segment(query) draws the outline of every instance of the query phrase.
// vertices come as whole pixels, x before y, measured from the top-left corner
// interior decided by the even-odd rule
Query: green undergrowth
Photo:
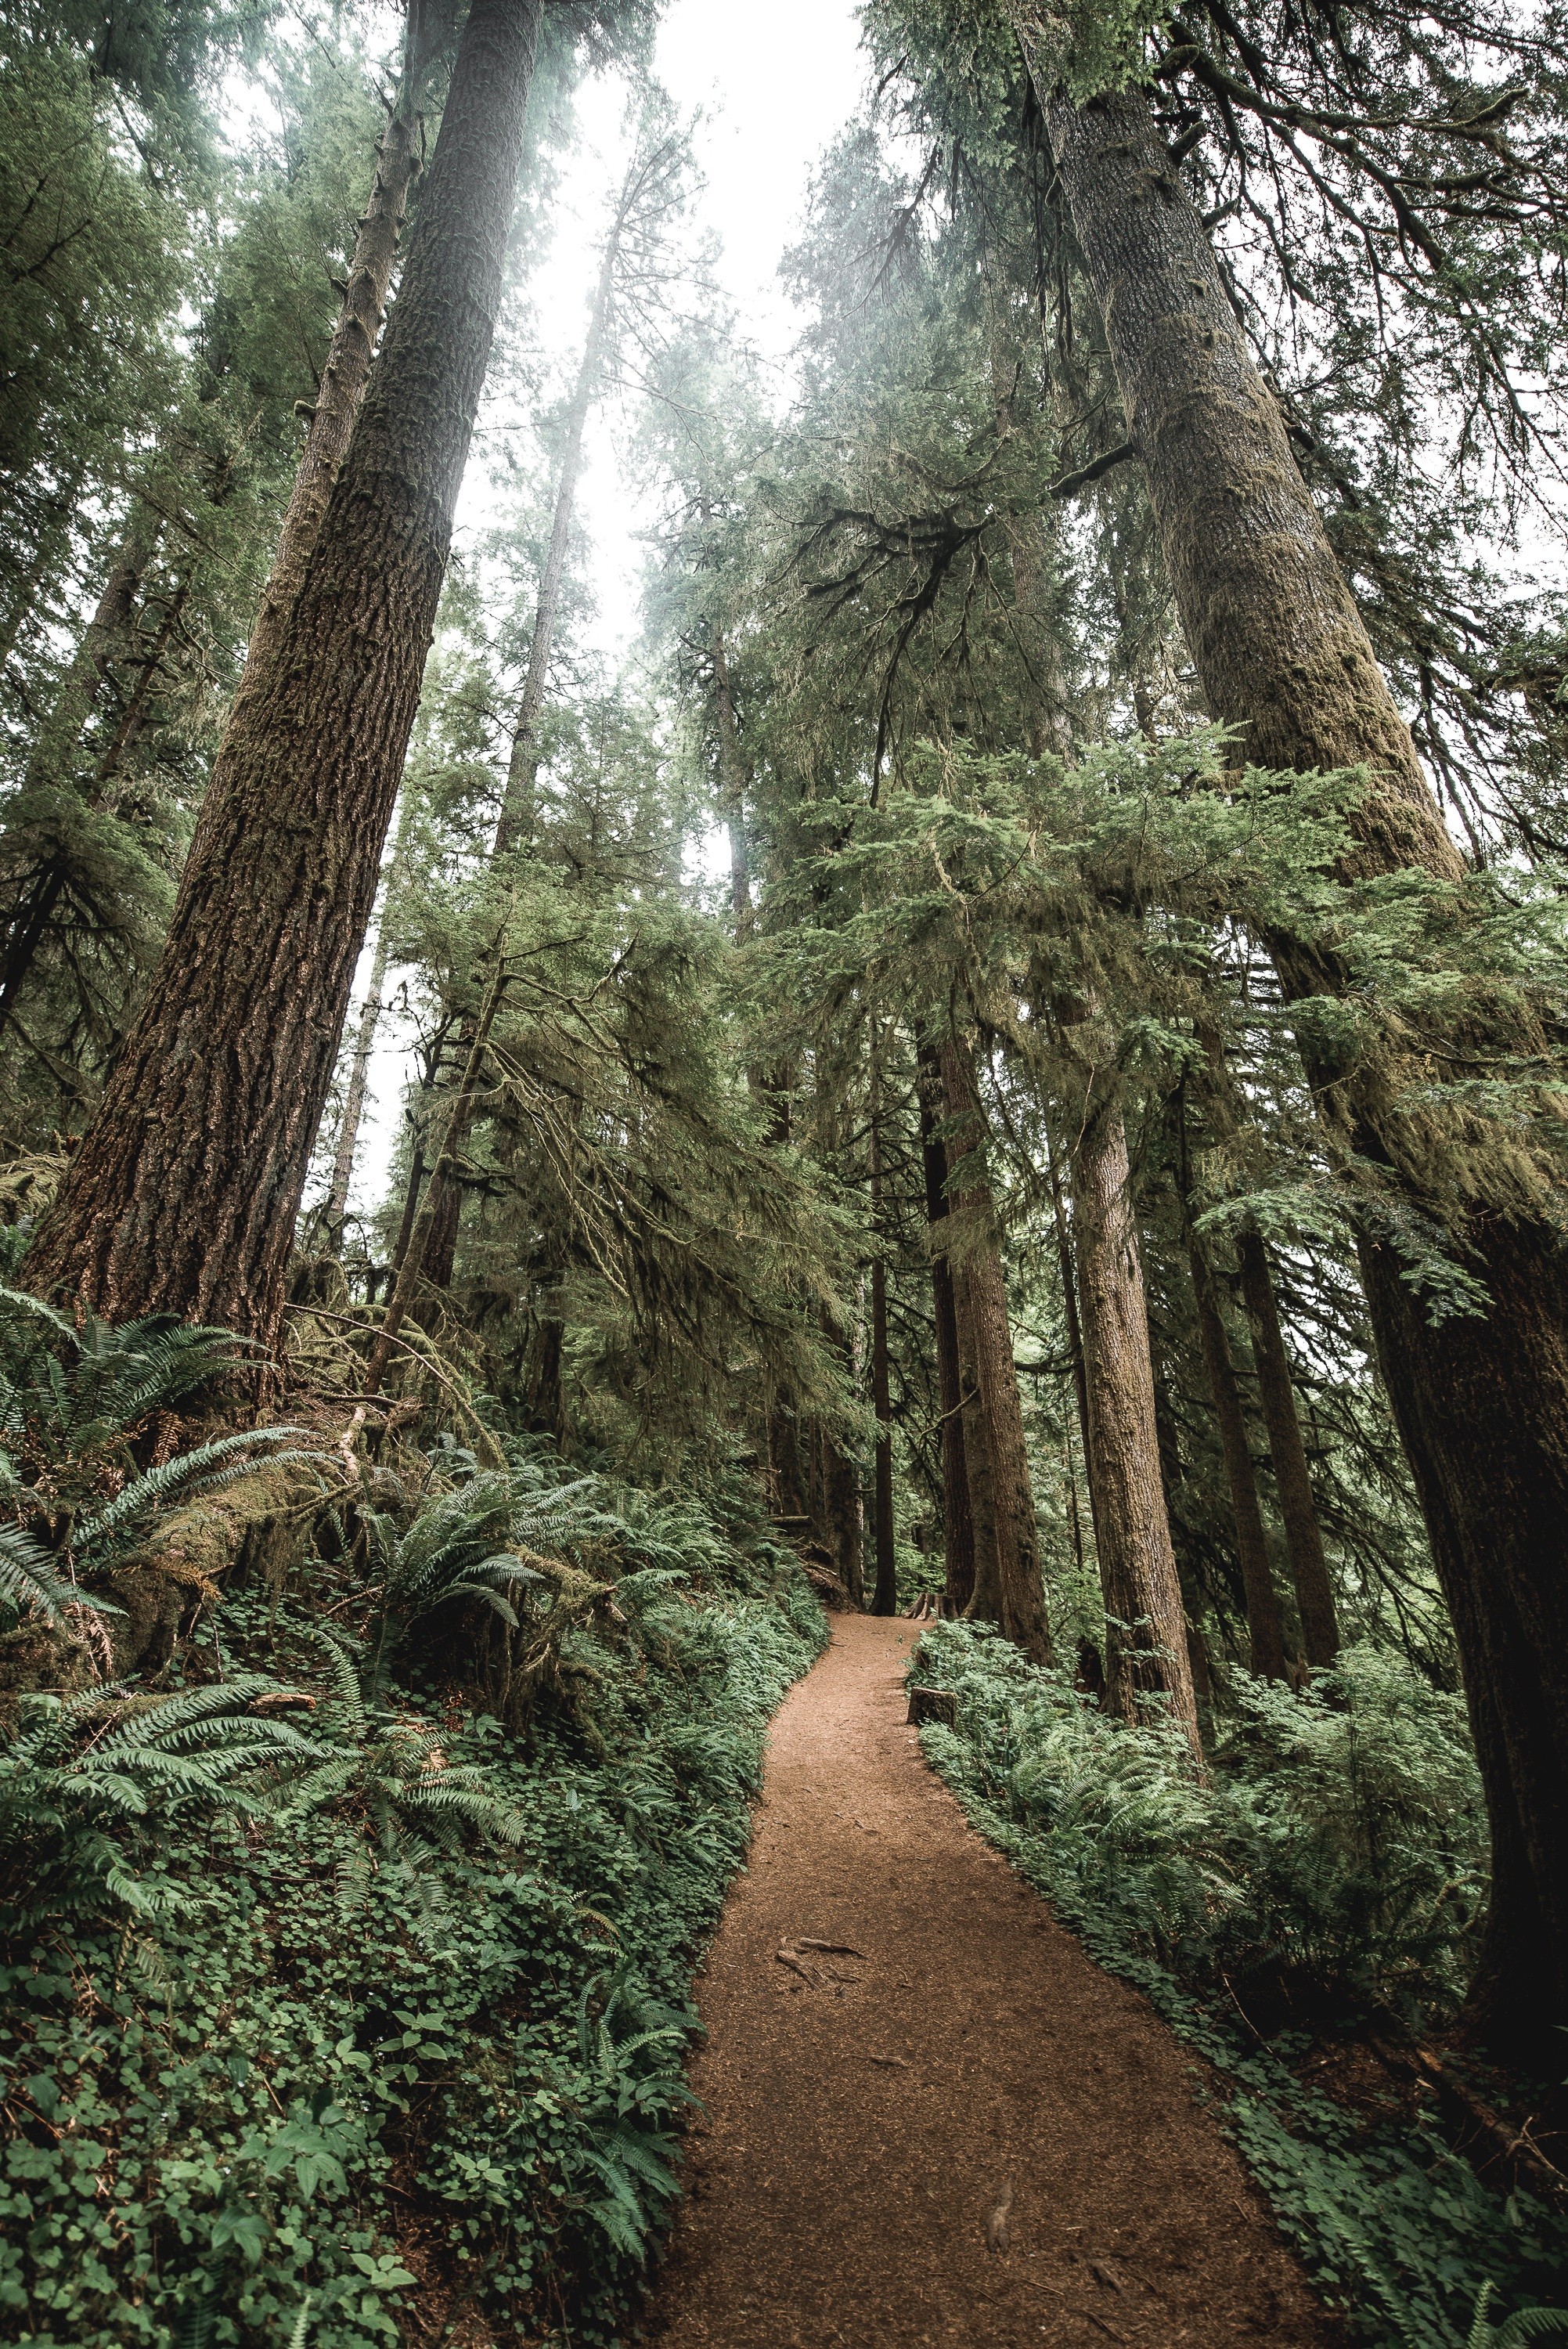
[[[548,1473],[536,1456],[486,1477],[459,1457],[407,1522],[362,1512],[356,1537],[310,1588],[230,1593],[158,1687],[28,1699],[0,1766],[5,2148],[0,2209],[0,2332],[38,2348],[382,2349],[388,2341],[601,2344],[619,2339],[667,2206],[694,2018],[689,1977],[746,1847],[767,1721],[822,1641],[821,1617],[790,1553],[699,1506]],[[450,1659],[488,1625],[530,1661],[528,1703],[487,1705],[454,1678]]]
[[[1387,1653],[1353,1650],[1305,1695],[1235,1674],[1233,1706],[1206,1784],[1194,1778],[1181,1740],[1162,1725],[1133,1727],[1102,1713],[1059,1672],[1038,1670],[987,1627],[939,1623],[926,1630],[910,1670],[913,1680],[956,1692],[957,1727],[926,1726],[923,1749],[979,1829],[1045,1897],[1102,1966],[1135,1984],[1213,2071],[1200,2094],[1222,2099],[1224,2123],[1327,2302],[1348,2316],[1357,2337],[1393,2349],[1463,2349],[1482,2288],[1492,2284],[1500,2311],[1563,2298],[1568,2226],[1527,2196],[1494,2194],[1420,2116],[1352,2109],[1313,2089],[1308,2055],[1358,2022],[1439,2014],[1458,1996],[1484,1889],[1484,1818],[1460,1707]]]

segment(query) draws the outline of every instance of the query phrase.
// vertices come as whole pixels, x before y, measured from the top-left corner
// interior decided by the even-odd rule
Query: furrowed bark
[[[1235,1238],[1243,1296],[1250,1325],[1261,1401],[1308,1665],[1315,1669],[1332,1666],[1338,1653],[1339,1637],[1336,1608],[1265,1246],[1256,1230],[1242,1230]]]
[[[378,146],[371,191],[357,228],[345,291],[271,569],[250,638],[238,698],[263,689],[279,651],[359,414],[386,310],[409,190],[418,171],[418,104],[432,47],[431,12],[425,0],[409,0],[403,61],[397,98]]]
[[[963,1411],[963,1388],[953,1268],[942,1242],[948,1215],[946,1148],[938,1130],[943,1114],[940,1063],[934,1046],[920,1046],[917,1078],[923,1173],[933,1281],[944,1502],[944,1592],[955,1614],[965,1611],[975,1583],[975,1531],[971,1505]]]
[[[999,1622],[1004,1632],[1038,1663],[1051,1661],[1051,1642],[1045,1602],[1036,1516],[1001,1258],[995,1236],[995,1206],[983,1161],[984,1127],[974,1076],[963,1049],[950,1039],[940,1048],[944,1103],[951,1131],[949,1157],[967,1165],[965,1182],[954,1197],[953,1206],[969,1224],[972,1242],[964,1263],[963,1287],[966,1294],[980,1409],[991,1481],[999,1585]]]
[[[161,963],[26,1270],[36,1286],[67,1288],[111,1320],[159,1310],[214,1321],[270,1344],[280,1328],[287,1260],[311,1148],[326,1095],[430,641],[460,484],[498,312],[540,14],[539,0],[472,0],[397,303],[278,653],[231,718],[205,801]]]
[[[1347,1069],[1309,1051],[1308,1074],[1335,1131],[1422,1217],[1445,1219],[1491,1300],[1485,1314],[1429,1322],[1384,1233],[1369,1216],[1359,1243],[1377,1350],[1455,1625],[1493,1834],[1494,1899],[1470,2019],[1493,2040],[1542,2044],[1568,2013],[1568,1288],[1547,1178],[1484,1164],[1488,1137],[1467,1129],[1461,1112],[1406,1116],[1399,1084],[1373,1055]],[[1139,91],[1120,92],[1077,108],[1055,85],[1032,0],[1009,0],[1046,118],[1057,172],[1100,307],[1134,445],[1144,470],[1184,631],[1212,716],[1244,729],[1246,755],[1265,767],[1302,771],[1367,764],[1370,788],[1351,819],[1353,876],[1418,867],[1446,883],[1464,873],[1289,446],[1277,406],[1253,367],[1202,223]],[[1437,1066],[1448,1077],[1534,1044],[1501,1011],[1437,1041]],[[1349,991],[1331,957],[1296,938],[1269,939],[1287,998]],[[1434,1185],[1434,1163],[1456,1176]]]
[[[1089,1416],[1088,1468],[1094,1489],[1094,1521],[1107,1614],[1107,1700],[1126,1719],[1140,1717],[1140,1698],[1162,1698],[1169,1719],[1184,1733],[1197,1758],[1201,1750],[1185,1619],[1161,1477],[1142,1264],[1131,1203],[1130,1173],[1122,1112],[1117,1098],[1092,1083],[1072,1151],[1073,1214]]]

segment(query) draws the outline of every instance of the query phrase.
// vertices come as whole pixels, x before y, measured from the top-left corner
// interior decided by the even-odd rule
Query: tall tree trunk
[[[24,790],[68,784],[72,762],[86,730],[112,684],[115,669],[131,649],[143,583],[162,535],[162,521],[139,500],[133,504],[95,612],[62,678],[50,711],[35,738],[25,771]]]
[[[863,1543],[863,1507],[859,1470],[854,1461],[843,1451],[829,1429],[820,1430],[821,1474],[821,1502],[830,1547],[839,1577],[857,1609],[864,1602]]]
[[[1202,1349],[1222,1445],[1242,1572],[1252,1671],[1266,1678],[1284,1679],[1286,1663],[1280,1609],[1270,1567],[1265,1531],[1242,1401],[1212,1270],[1197,1236],[1188,1233],[1188,1251]]]
[[[366,1387],[376,1392],[389,1359],[393,1345],[421,1279],[430,1223],[446,1186],[452,1181],[455,1134],[466,1127],[482,1076],[490,1034],[501,1002],[508,975],[504,961],[497,960],[476,1027],[457,1094],[452,1101],[424,1203],[416,1216],[382,1322],[367,1361]]]
[[[308,567],[265,678],[257,678],[226,727],[160,968],[26,1269],[36,1285],[67,1287],[111,1320],[162,1310],[219,1322],[267,1343],[276,1336],[299,1198],[327,1090],[415,711],[499,304],[540,15],[540,0],[472,0],[397,305]]]
[[[1336,1613],[1265,1245],[1256,1229],[1244,1229],[1235,1236],[1243,1296],[1252,1333],[1254,1362],[1308,1666],[1318,1669],[1333,1665],[1340,1647]]]
[[[714,685],[714,702],[730,859],[732,915],[737,939],[744,937],[750,926],[752,911],[746,818],[747,774],[738,729],[727,647],[721,626],[715,621],[710,635],[710,655]]]
[[[543,709],[581,467],[586,422],[599,382],[605,333],[624,222],[620,214],[605,244],[589,327],[568,412],[549,546],[540,584],[526,671],[514,725],[506,784],[491,857],[503,857],[531,839],[536,819],[534,795],[539,760],[538,725]]]
[[[399,87],[377,150],[371,191],[356,232],[346,284],[270,572],[252,631],[237,699],[265,691],[350,442],[366,388],[389,293],[409,191],[419,169],[419,102],[438,41],[439,11],[427,0],[408,0]]]
[[[539,761],[539,721],[543,707],[581,468],[585,425],[599,378],[604,336],[623,223],[619,222],[606,245],[587,336],[568,414],[549,548],[540,584],[525,677],[513,727],[506,781],[490,857],[492,866],[532,841],[537,816],[535,791]],[[449,1288],[453,1278],[465,1192],[455,1172],[467,1139],[467,1125],[452,1134],[449,1153],[454,1171],[434,1199],[426,1237],[423,1277],[435,1287]],[[472,1041],[472,1020],[465,1022],[459,1042],[465,1048]]]
[[[1493,1834],[1493,1899],[1470,2014],[1495,2039],[1535,2040],[1568,2016],[1568,1314],[1556,1218],[1538,1180],[1459,1112],[1408,1114],[1408,1084],[1374,1054],[1346,1066],[1309,1043],[1308,1074],[1336,1132],[1425,1219],[1459,1223],[1454,1237],[1491,1295],[1487,1312],[1430,1323],[1382,1228],[1367,1227],[1358,1245],[1378,1361],[1409,1462],[1456,1631]],[[1351,817],[1354,876],[1416,866],[1449,882],[1463,872],[1290,448],[1277,405],[1253,367],[1207,233],[1140,91],[1124,91],[1078,108],[1051,81],[1034,0],[1009,0],[1045,113],[1058,179],[1100,307],[1134,445],[1143,465],[1185,634],[1213,718],[1244,729],[1247,757],[1268,768],[1304,771],[1367,765],[1370,787]],[[1277,936],[1268,941],[1288,998],[1348,992],[1349,977],[1323,948]],[[1434,1066],[1450,1079],[1534,1040],[1512,1033],[1502,1012],[1439,1040]],[[1450,1198],[1475,1199],[1478,1174],[1491,1195],[1459,1213]]]
[[[872,1046],[872,1098],[869,1140],[869,1164],[873,1252],[871,1271],[872,1304],[872,1388],[877,1427],[874,1448],[874,1521],[875,1578],[872,1610],[876,1616],[892,1616],[897,1609],[896,1546],[893,1510],[893,1476],[885,1259],[882,1253],[882,1176],[881,1156],[882,1082],[879,1040],[873,1029]]]
[[[951,1160],[962,1168],[965,1179],[953,1202],[971,1228],[963,1279],[971,1321],[970,1334],[991,1478],[1002,1630],[1037,1662],[1048,1662],[1051,1655],[1034,1500],[993,1199],[984,1160],[984,1123],[972,1069],[963,1048],[950,1038],[941,1047],[941,1065]]]
[[[917,1078],[923,1162],[933,1284],[944,1502],[944,1594],[954,1613],[962,1614],[969,1605],[975,1585],[975,1532],[965,1451],[964,1396],[954,1271],[944,1243],[948,1215],[946,1148],[938,1130],[944,1114],[939,1054],[934,1045],[919,1046]]]
[[[1111,1707],[1130,1720],[1139,1717],[1140,1694],[1157,1696],[1202,1758],[1183,1608],[1161,1479],[1144,1280],[1132,1203],[1125,1127],[1119,1098],[1096,1077],[1090,1085],[1073,1149],[1074,1221],[1089,1413],[1089,1472],[1094,1490],[1094,1520],[1108,1620],[1108,1695]]]
[[[1088,1377],[1074,1257],[1054,1150],[1047,1141],[1047,1173],[1052,1199],[1054,1230],[1080,1441],[1089,1487],[1091,1523],[1095,1506]],[[1075,1528],[1077,1521],[1077,1502],[1074,1497]]]

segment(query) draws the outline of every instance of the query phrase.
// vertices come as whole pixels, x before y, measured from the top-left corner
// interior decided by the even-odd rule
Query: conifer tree
[[[111,1316],[164,1309],[219,1320],[268,1342],[277,1331],[293,1226],[335,1051],[415,708],[499,301],[539,20],[537,7],[473,0],[397,302],[306,573],[267,677],[248,691],[220,753],[160,969],[29,1267],[33,1279],[73,1289]]]

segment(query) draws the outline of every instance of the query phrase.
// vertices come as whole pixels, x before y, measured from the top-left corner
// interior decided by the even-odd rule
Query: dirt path
[[[1193,2101],[1184,2054],[1140,1997],[1104,1973],[964,1819],[903,1724],[903,1666],[915,1634],[910,1624],[839,1618],[831,1648],[783,1706],[773,1733],[750,1867],[732,1896],[698,1990],[709,2037],[694,2074],[707,2113],[694,2129],[683,2204],[647,2323],[661,2349],[972,2349],[1119,2343],[1144,2349],[1219,2349],[1266,2340],[1273,2349],[1327,2349],[1336,2339],[1232,2150]],[[850,1946],[861,1956],[799,1950],[802,1937]],[[813,1981],[778,1960],[788,1945]]]

